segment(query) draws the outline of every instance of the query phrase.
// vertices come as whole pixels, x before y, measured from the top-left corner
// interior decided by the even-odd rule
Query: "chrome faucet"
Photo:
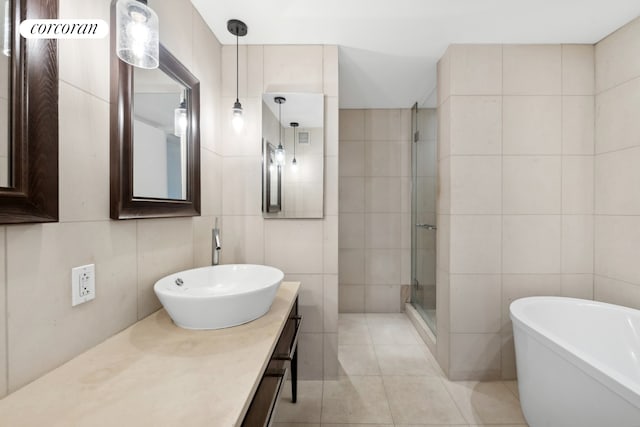
[[[218,217],[215,221],[215,226],[212,232],[212,265],[219,265],[220,261],[220,253],[221,249],[220,238],[220,230],[218,227]]]

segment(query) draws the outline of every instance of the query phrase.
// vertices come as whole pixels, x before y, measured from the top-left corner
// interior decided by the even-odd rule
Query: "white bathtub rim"
[[[514,326],[514,334],[516,327],[520,328],[538,343],[561,357],[634,406],[640,409],[640,385],[608,367],[569,343],[561,339],[555,334],[543,328],[535,329],[517,317],[518,313],[523,317],[519,309],[520,306],[538,301],[559,300],[595,304],[636,314],[637,311],[626,307],[596,301],[565,297],[543,296],[545,297],[526,297],[513,301],[510,306],[510,317]]]

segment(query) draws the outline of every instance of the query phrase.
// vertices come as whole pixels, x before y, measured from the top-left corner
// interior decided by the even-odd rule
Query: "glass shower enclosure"
[[[437,110],[433,108],[418,108],[417,102],[412,109],[412,161],[411,246],[411,303],[435,335],[436,331],[436,240],[437,220],[436,210],[437,188]]]

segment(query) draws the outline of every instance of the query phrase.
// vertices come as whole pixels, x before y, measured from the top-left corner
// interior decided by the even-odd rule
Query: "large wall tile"
[[[442,106],[449,98],[451,94],[451,57],[453,48],[450,46],[444,53],[437,64],[437,94],[438,100],[437,102],[439,111]]]
[[[561,153],[561,96],[507,96],[503,98],[503,155],[548,155]]]
[[[503,208],[505,214],[561,214],[562,166],[560,156],[546,156],[542,157],[524,156],[503,157]]]
[[[596,156],[595,165],[595,213],[613,215],[640,215],[640,197],[637,192],[640,181],[640,147],[613,152]]]
[[[109,104],[76,88],[65,83],[60,83],[59,129],[60,141],[60,222],[95,220],[108,220],[109,214]]]
[[[164,44],[167,49],[189,69],[192,69],[193,60],[193,47],[192,30],[193,8],[189,0],[176,0],[169,2],[162,0],[149,0],[149,6],[157,13],[160,24],[160,42]]]
[[[260,157],[226,157],[223,162],[223,174],[224,184],[222,187],[222,210],[225,215],[260,215],[262,211],[262,161]]]
[[[564,96],[562,99],[562,153],[566,155],[594,155],[595,140],[594,131],[595,104],[593,96]]]
[[[500,334],[451,334],[449,376],[450,380],[471,379],[494,379],[499,377],[501,369],[500,360],[501,342],[501,338]]]
[[[385,177],[398,176],[403,176],[403,169],[406,170],[407,161],[410,156],[410,145],[408,141],[393,141],[375,142],[367,141],[365,144],[365,176]]]
[[[223,197],[220,196],[223,194],[222,188],[223,172],[223,161],[222,157],[215,153],[206,149],[201,149],[201,215],[222,215]]]
[[[594,266],[593,262],[594,252],[594,220],[593,215],[563,215],[562,220],[562,273],[593,273]]]
[[[323,222],[316,220],[272,220],[264,222],[265,250],[265,263],[281,269],[287,274],[321,274],[323,270]],[[290,238],[295,235],[295,239]]]
[[[389,213],[398,212],[401,204],[401,179],[398,177],[369,177],[365,179],[365,208],[367,212],[374,213]]]
[[[593,95],[595,90],[595,49],[593,45],[583,44],[567,44],[562,46],[562,93],[565,95]]]
[[[191,218],[174,218],[170,219],[150,219],[137,221],[137,235],[138,239],[137,250],[138,274],[138,319],[142,319],[160,308],[161,305],[153,290],[155,282],[166,275],[191,268],[193,264],[193,227]]]
[[[341,231],[339,234],[339,249],[356,249],[365,247],[365,213],[341,213],[339,217],[339,227]]]
[[[508,274],[556,274],[561,272],[561,215],[503,215],[502,257],[503,263],[502,272]]]
[[[501,298],[502,288],[500,275],[459,275],[455,274],[450,276],[450,299],[451,333],[495,333],[500,332],[501,324]]]
[[[564,156],[562,159],[562,212],[565,214],[593,214],[594,206],[594,160],[593,156]]]
[[[339,157],[339,177],[361,177],[365,176],[365,141],[348,141],[340,140]]]
[[[210,216],[199,216],[192,219],[193,227],[193,267],[203,267],[212,265],[213,261],[212,256],[213,239],[212,238],[212,231],[215,226],[216,218],[218,217]],[[218,218],[219,221],[218,226],[222,224],[222,218]]]
[[[562,296],[593,300],[594,298],[594,276],[592,272],[587,274],[563,274],[561,280]]]
[[[263,220],[262,216],[243,216],[223,216],[221,226],[221,263],[226,264],[237,263],[264,264],[264,241]]]
[[[275,92],[282,91],[323,93],[323,46],[279,45],[264,45],[264,92]]]
[[[365,285],[399,285],[401,276],[401,249],[365,249]]]
[[[103,100],[109,103],[110,65],[110,40],[108,36],[101,39],[62,39],[58,41],[59,63],[59,75],[61,80]],[[64,0],[59,2],[59,17],[66,19],[100,19],[110,23],[111,2],[99,0],[73,1]],[[65,105],[61,102],[61,106]]]
[[[339,79],[338,64],[339,60],[338,50],[338,46],[334,45],[325,45],[323,48],[323,76],[324,92],[326,96],[330,96],[337,97],[339,94]]]
[[[340,213],[365,213],[365,179],[362,177],[340,177],[339,194],[339,207]]]
[[[323,330],[326,333],[338,333],[338,301],[339,297],[338,290],[338,274],[325,274],[323,277],[323,323],[324,321]]]
[[[497,215],[452,215],[450,225],[451,229],[450,270],[451,274],[474,274],[478,273],[487,274],[496,274],[501,272],[501,251],[500,247],[501,225],[501,217]]]
[[[339,256],[339,219],[338,215],[325,215],[323,226],[323,271],[325,275],[329,274],[333,275],[338,274]]]
[[[398,109],[367,109],[365,112],[365,132],[364,139],[368,141],[409,141],[411,130],[410,114],[407,114],[406,111]]]
[[[402,218],[402,214],[398,213],[387,214],[369,213],[364,214],[364,230],[363,228],[364,247],[368,249],[398,249],[402,248]],[[359,227],[356,224],[352,223],[355,229]],[[343,233],[348,230],[343,229]]]
[[[359,109],[340,109],[339,114],[339,135],[340,141],[363,141],[365,138],[365,110]]]
[[[9,390],[13,391],[128,326],[136,321],[136,222],[111,222],[103,222],[15,226],[7,229],[7,285],[9,370]],[[91,263],[95,264],[96,280],[96,298],[92,301],[75,307],[71,307],[71,268]]]
[[[340,183],[338,173],[339,175],[339,158],[335,156],[324,158],[325,165],[324,180],[324,215],[338,215],[340,208],[340,202],[339,191]]]
[[[595,60],[596,88],[597,94],[627,81],[640,75],[640,58],[637,54],[637,48],[638,38],[640,34],[640,19],[636,19],[627,25],[619,29],[595,45]]]
[[[498,96],[455,96],[450,98],[450,150],[452,155],[500,155],[502,151],[502,99]]]
[[[451,90],[450,88],[451,95],[500,95],[502,92],[502,46],[498,45],[452,45],[449,50],[451,73],[450,78]]]
[[[640,285],[640,269],[638,269],[638,249],[640,245],[640,216],[607,216],[595,215],[595,274]]]
[[[324,118],[325,122],[324,129],[324,145],[325,149],[324,154],[326,156],[339,156],[339,99],[337,96],[329,97],[325,96],[324,101]]]
[[[505,95],[559,95],[561,91],[561,69],[562,61],[560,45],[508,45],[503,47],[503,90]]]
[[[221,62],[223,65],[221,75],[221,96],[236,98],[236,92],[240,98],[246,98],[248,95],[247,87],[248,59],[248,45],[238,46],[238,51],[236,55],[236,46],[235,45],[224,45],[221,49]],[[261,96],[261,93],[256,96]]]
[[[400,285],[374,285],[376,286],[367,285],[365,288],[365,312],[370,313],[397,313],[401,312],[400,293]]]
[[[339,275],[340,285],[363,285],[365,282],[365,249],[341,249],[339,251]]]
[[[594,279],[595,280],[594,289],[594,298],[598,301],[629,307],[636,309],[640,309],[640,285],[613,279],[607,277],[596,275]]]
[[[502,165],[500,156],[453,156],[451,160],[451,214],[500,214],[502,210]]]
[[[630,147],[637,147],[640,143],[640,124],[635,113],[640,103],[640,76],[612,89],[596,95],[595,153],[603,153]]]
[[[365,285],[346,285],[340,282],[338,293],[339,313],[364,313],[365,311],[364,297],[365,293]]]

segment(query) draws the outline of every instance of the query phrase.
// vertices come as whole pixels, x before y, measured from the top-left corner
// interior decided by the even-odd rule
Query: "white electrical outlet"
[[[94,299],[95,297],[95,265],[93,264],[86,265],[72,268],[72,307]]]

